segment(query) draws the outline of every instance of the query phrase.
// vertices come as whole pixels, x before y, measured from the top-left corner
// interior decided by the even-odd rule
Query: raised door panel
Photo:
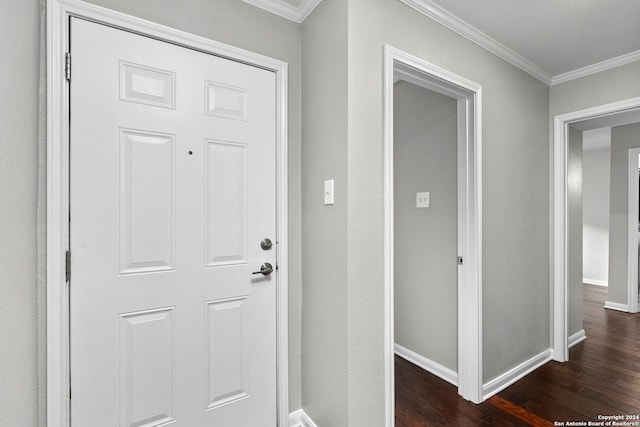
[[[120,358],[119,362],[120,378],[120,427],[157,427],[175,420],[175,341],[174,324],[175,316],[173,307],[120,315]]]
[[[205,81],[206,88],[205,92],[206,100],[205,114],[217,117],[244,121],[248,121],[248,90],[243,88],[236,87],[217,82]]]
[[[136,64],[124,61],[120,61],[120,100],[175,109],[175,73],[167,70],[162,70],[144,65]]]
[[[248,325],[247,296],[217,301],[207,303],[207,408],[211,409],[249,396],[248,373],[248,356],[249,352],[248,335]]]
[[[175,239],[175,166],[174,155],[175,137],[171,135],[144,131],[121,129],[120,134],[120,270],[120,274],[169,270],[174,269]]]
[[[207,247],[207,265],[211,267],[233,264],[247,263],[248,193],[248,146],[243,144],[221,141],[207,140],[206,187],[206,225]]]

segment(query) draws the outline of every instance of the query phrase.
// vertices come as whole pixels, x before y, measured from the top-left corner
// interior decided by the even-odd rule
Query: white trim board
[[[282,0],[243,0],[245,2],[282,17],[301,24],[315,8],[319,4],[321,0],[302,0],[298,6],[296,7]]]
[[[629,307],[627,304],[623,304],[609,301],[606,301],[604,307],[604,308],[623,312],[629,312]]]
[[[468,23],[430,0],[399,0],[409,6],[497,56],[550,86],[559,84],[591,75],[640,60],[640,50],[625,54],[577,69],[553,76],[545,70]],[[322,0],[302,0],[297,7],[282,0],[242,0],[248,3],[267,11],[301,24]]]
[[[562,83],[584,77],[604,71],[634,62],[640,60],[640,49],[617,57],[571,71],[554,76],[551,81],[550,86],[556,85]]]
[[[579,343],[587,339],[586,334],[584,329],[581,329],[581,330],[572,335],[568,338],[568,347],[570,348]]]
[[[469,40],[550,86],[576,79],[640,60],[640,50],[626,54],[554,76],[535,64],[478,29],[440,6],[431,0],[399,0],[421,13]]]
[[[458,267],[458,392],[466,399],[478,403],[482,401],[482,230],[481,154],[482,150],[482,87],[477,84],[395,48],[385,44],[384,49],[384,222],[384,330],[385,380],[385,419],[387,427],[393,427],[395,416],[394,375],[394,272],[393,159],[393,108],[394,78],[397,71],[403,79],[409,74],[416,78],[411,81],[430,90],[442,91],[458,101],[458,166],[458,181],[458,254],[464,258],[464,263]]]
[[[591,75],[640,60],[640,50],[621,55],[613,58],[553,76],[545,70],[468,23],[430,0],[399,0],[414,9],[492,53],[550,86],[559,84]],[[301,24],[322,0],[304,0],[296,7],[282,0],[242,0],[248,3],[267,11]]]
[[[457,372],[450,369],[431,360],[396,343],[394,347],[395,354],[412,363],[457,387]]]
[[[627,298],[628,312],[633,313],[638,313],[638,277],[639,247],[638,224],[640,223],[639,214],[639,206],[640,202],[639,197],[639,164],[640,148],[630,148],[628,151],[628,192],[627,199],[628,203],[627,222]]]
[[[277,255],[279,267],[277,294],[277,415],[279,425],[286,425],[289,419],[288,402],[288,239],[287,123],[288,117],[287,97],[288,65],[284,62],[178,30],[77,0],[47,0],[47,375],[47,427],[68,427],[70,423],[69,296],[65,275],[65,253],[69,246],[68,236],[69,226],[69,143],[69,87],[64,75],[64,60],[69,44],[69,22],[72,15],[154,38],[270,70],[275,73],[277,105],[276,111],[277,201]]]
[[[399,0],[421,13],[453,31],[508,62],[550,86],[553,77],[543,69],[476,28],[430,0]]]
[[[533,357],[492,380],[483,385],[483,399],[485,400],[498,393],[551,360],[552,360],[552,349],[548,349]]]
[[[587,284],[592,285],[606,287],[608,286],[608,281],[604,280],[591,279],[587,278],[583,278],[583,284]]]
[[[640,97],[620,101],[555,116],[553,124],[553,130],[551,168],[552,197],[551,212],[553,223],[551,231],[552,255],[552,286],[553,302],[551,319],[553,339],[553,359],[560,362],[567,361],[569,356],[568,347],[567,316],[568,239],[567,232],[568,217],[567,176],[568,126],[572,123],[621,113],[640,108]],[[619,310],[623,304],[608,303],[605,307]],[[637,234],[637,224],[633,232]]]
[[[289,416],[289,427],[318,427],[313,421],[304,411],[305,410],[300,409],[291,413]]]

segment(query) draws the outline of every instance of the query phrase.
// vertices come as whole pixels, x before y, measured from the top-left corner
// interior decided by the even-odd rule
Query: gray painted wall
[[[609,253],[609,276],[608,301],[623,304],[628,304],[627,285],[628,251],[627,245],[628,233],[628,148],[640,147],[640,123],[611,128],[611,172],[610,179],[611,183],[610,196],[610,230]]]
[[[341,0],[324,0],[303,23],[303,90],[302,205],[303,209],[302,248],[303,279],[304,283],[302,322],[302,404],[305,411],[319,426],[343,426],[347,417],[348,389],[347,376],[347,220],[347,37],[346,2]],[[335,205],[323,205],[323,180],[335,179]]]
[[[583,250],[583,209],[582,188],[583,184],[582,153],[582,143],[583,139],[582,132],[573,128],[569,127],[568,140],[567,169],[568,233],[568,282],[567,286],[568,298],[568,323],[567,327],[569,337],[583,329],[583,266],[582,262]]]
[[[616,68],[564,83],[555,85],[550,88],[550,94],[549,109],[551,124],[554,116],[562,114],[640,96],[640,60]]]
[[[396,343],[430,360],[457,372],[457,249],[457,100],[402,81],[394,87],[394,247],[395,265],[394,269],[395,335]],[[416,192],[430,191],[431,203],[429,208],[416,209]]]
[[[610,149],[583,151],[583,278],[607,282],[608,278],[609,240],[609,205],[610,183],[610,161],[611,153]]]
[[[483,85],[483,308],[484,382],[488,381],[549,348],[550,336],[549,311],[549,201],[548,86],[395,0],[349,0],[349,34],[348,243],[349,426],[379,427],[383,425],[384,416],[383,289],[383,113],[382,109],[383,45],[387,43]]]
[[[0,13],[0,52],[3,59],[0,63],[0,134],[2,138],[0,145],[0,234],[0,331],[0,426],[36,426],[38,421],[37,332],[36,252],[36,215],[38,112],[38,72],[39,41],[38,0],[26,0],[12,3],[10,13]]]
[[[36,317],[36,216],[38,85],[38,13],[38,0],[14,2],[10,13],[0,14],[0,44],[4,58],[0,67],[0,110],[2,143],[0,147],[0,197],[2,201],[0,220],[0,300],[4,302],[0,310],[0,425],[27,427],[36,425],[38,415]],[[238,0],[186,0],[179,2],[168,0],[91,0],[96,4],[289,62],[289,248],[290,252],[289,315],[290,410],[301,408],[301,376],[300,371],[301,337],[301,114],[301,26]]]

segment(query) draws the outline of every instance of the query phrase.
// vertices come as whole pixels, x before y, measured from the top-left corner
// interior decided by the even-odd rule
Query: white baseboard
[[[315,423],[311,419],[302,409],[301,409],[293,412],[289,415],[289,427],[317,427]]]
[[[457,387],[457,374],[456,372],[418,354],[397,344],[394,344],[394,348],[395,354],[431,373],[452,384]]]
[[[548,349],[535,356],[487,383],[483,385],[483,401],[498,393],[533,371],[546,363],[552,359],[552,349]]]
[[[575,345],[582,341],[586,340],[586,334],[584,330],[585,329],[582,329],[568,338],[568,347],[570,348]]]
[[[600,280],[587,278],[583,278],[583,283],[593,285],[607,287],[608,285],[608,281],[606,280]]]
[[[629,312],[629,307],[627,304],[623,304],[609,301],[606,301],[604,307],[604,308],[625,312]]]

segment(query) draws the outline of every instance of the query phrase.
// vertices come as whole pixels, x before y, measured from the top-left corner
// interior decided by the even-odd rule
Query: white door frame
[[[464,258],[464,264],[458,267],[459,283],[458,294],[458,392],[465,398],[477,403],[482,402],[482,368],[481,213],[481,86],[450,72],[390,46],[384,45],[384,202],[385,210],[384,233],[384,249],[385,383],[386,425],[390,427],[394,425],[395,400],[394,393],[394,288],[393,149],[393,122],[394,76],[434,91],[456,98],[458,102],[458,205],[464,208],[459,209],[458,222],[459,226],[458,245],[459,255]]]
[[[276,105],[277,241],[278,279],[277,290],[277,407],[278,426],[288,425],[289,412],[288,407],[288,249],[287,122],[287,95],[288,67],[287,63],[231,46],[77,0],[48,0],[47,5],[47,289],[47,426],[52,427],[68,427],[70,420],[69,307],[69,291],[65,275],[65,254],[69,247],[69,88],[65,76],[65,55],[69,50],[69,23],[72,16],[83,18],[192,49],[273,71],[276,77]]]
[[[627,230],[628,240],[628,259],[627,263],[628,269],[628,298],[627,296],[628,310],[631,313],[638,313],[638,242],[639,202],[639,163],[640,148],[630,148],[628,154],[628,226]]]
[[[553,227],[551,231],[552,235],[552,256],[553,316],[552,320],[553,330],[553,359],[560,362],[568,361],[569,351],[568,352],[567,309],[568,240],[567,161],[568,139],[568,126],[572,123],[620,113],[640,107],[640,97],[639,97],[554,116],[554,132],[552,149],[553,155],[551,170],[552,171],[553,199],[552,207]]]

